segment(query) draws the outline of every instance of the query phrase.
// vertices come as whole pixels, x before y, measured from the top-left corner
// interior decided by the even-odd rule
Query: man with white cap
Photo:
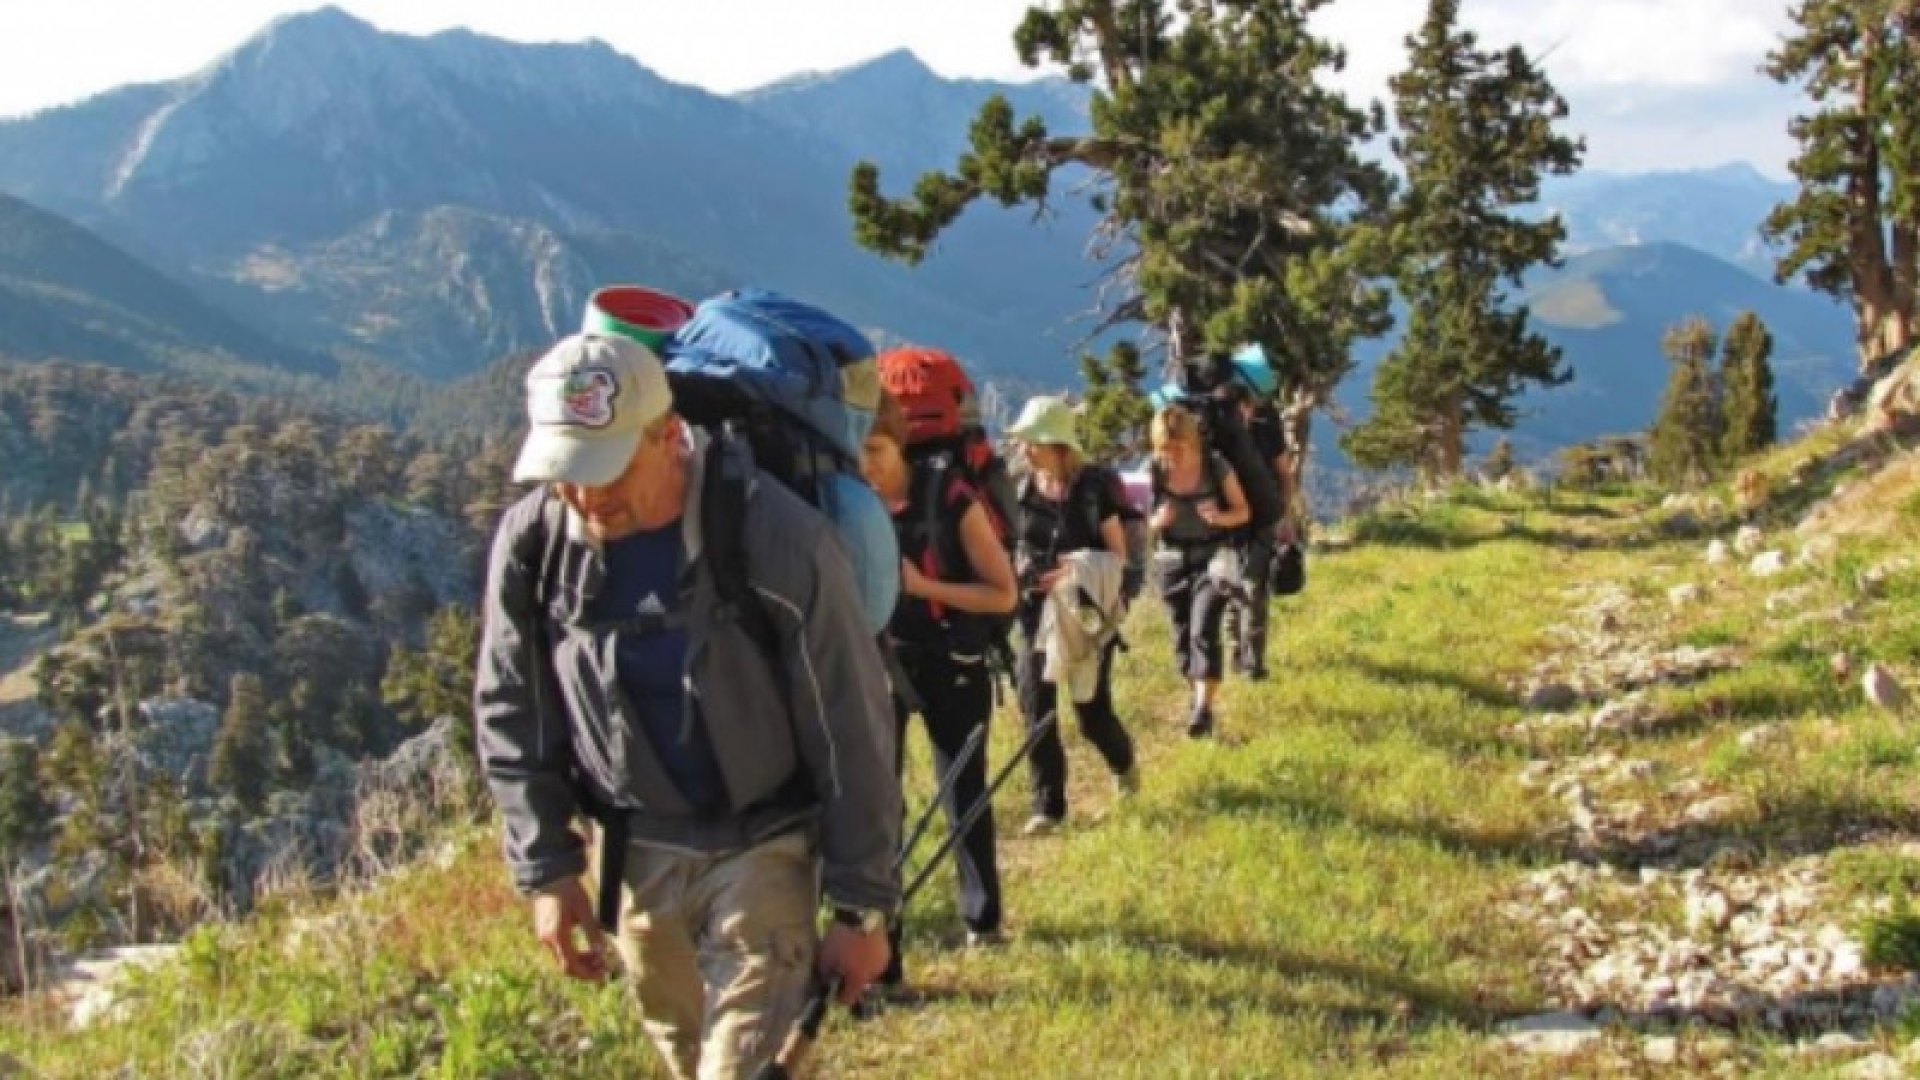
[[[530,429],[514,477],[542,485],[505,512],[493,542],[474,699],[480,763],[504,817],[506,854],[518,889],[532,897],[536,931],[569,976],[597,979],[606,973],[600,926],[584,883],[588,845],[572,824],[583,813],[598,825],[602,905],[651,1034],[676,1078],[749,1075],[774,1055],[816,978],[839,981],[841,1000],[853,1002],[887,963],[886,922],[900,900],[892,856],[897,847],[902,798],[892,765],[894,726],[882,661],[865,626],[849,563],[828,522],[790,490],[744,464],[737,538],[754,604],[727,603],[703,552],[719,548],[702,500],[718,501],[726,455],[745,451],[728,439],[717,448],[672,412],[672,394],[659,359],[644,345],[619,335],[580,334],[561,341],[526,376]],[[815,950],[822,887],[833,914]]]

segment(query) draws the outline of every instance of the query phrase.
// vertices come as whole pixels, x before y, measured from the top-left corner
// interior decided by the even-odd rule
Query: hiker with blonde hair
[[[1231,543],[1233,533],[1250,518],[1245,496],[1233,469],[1223,457],[1209,449],[1196,414],[1174,403],[1161,409],[1153,418],[1150,431],[1154,458],[1150,471],[1155,506],[1148,520],[1155,537],[1154,565],[1159,589],[1173,625],[1173,649],[1176,665],[1193,690],[1188,735],[1201,739],[1214,734],[1215,701],[1223,670],[1220,621],[1236,589],[1243,588],[1238,553]]]

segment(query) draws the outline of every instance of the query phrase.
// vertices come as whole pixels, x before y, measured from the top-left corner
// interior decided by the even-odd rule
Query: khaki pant
[[[634,844],[626,852],[619,926],[615,938],[648,1031],[677,1080],[726,1080],[748,1077],[775,1054],[800,1013],[808,990],[816,945],[817,875],[813,853],[804,832],[793,832],[730,855],[698,855]]]

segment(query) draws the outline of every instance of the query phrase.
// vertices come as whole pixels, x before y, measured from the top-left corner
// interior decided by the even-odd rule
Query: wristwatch
[[[832,910],[833,920],[837,923],[854,928],[864,933],[870,934],[884,932],[888,924],[888,916],[884,910],[876,908],[864,908],[836,905]]]

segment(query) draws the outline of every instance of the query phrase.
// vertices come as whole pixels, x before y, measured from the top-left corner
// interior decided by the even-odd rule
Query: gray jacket
[[[894,759],[895,729],[882,658],[864,623],[851,567],[829,521],[776,481],[760,473],[747,496],[742,540],[750,585],[772,632],[776,657],[721,602],[700,551],[701,450],[692,454],[682,529],[686,560],[679,608],[689,637],[687,720],[704,722],[726,786],[731,812],[719,820],[694,816],[644,735],[616,678],[613,632],[572,625],[604,578],[600,550],[558,498],[536,490],[508,509],[497,530],[491,553],[474,698],[479,762],[504,816],[506,853],[517,887],[528,892],[585,870],[584,845],[569,825],[584,802],[627,812],[630,834],[638,842],[708,853],[735,850],[812,823],[818,828],[826,894],[838,905],[893,909],[901,892],[893,866],[903,808]],[[533,610],[544,564],[549,584],[546,612]],[[548,535],[564,512],[563,536]]]

